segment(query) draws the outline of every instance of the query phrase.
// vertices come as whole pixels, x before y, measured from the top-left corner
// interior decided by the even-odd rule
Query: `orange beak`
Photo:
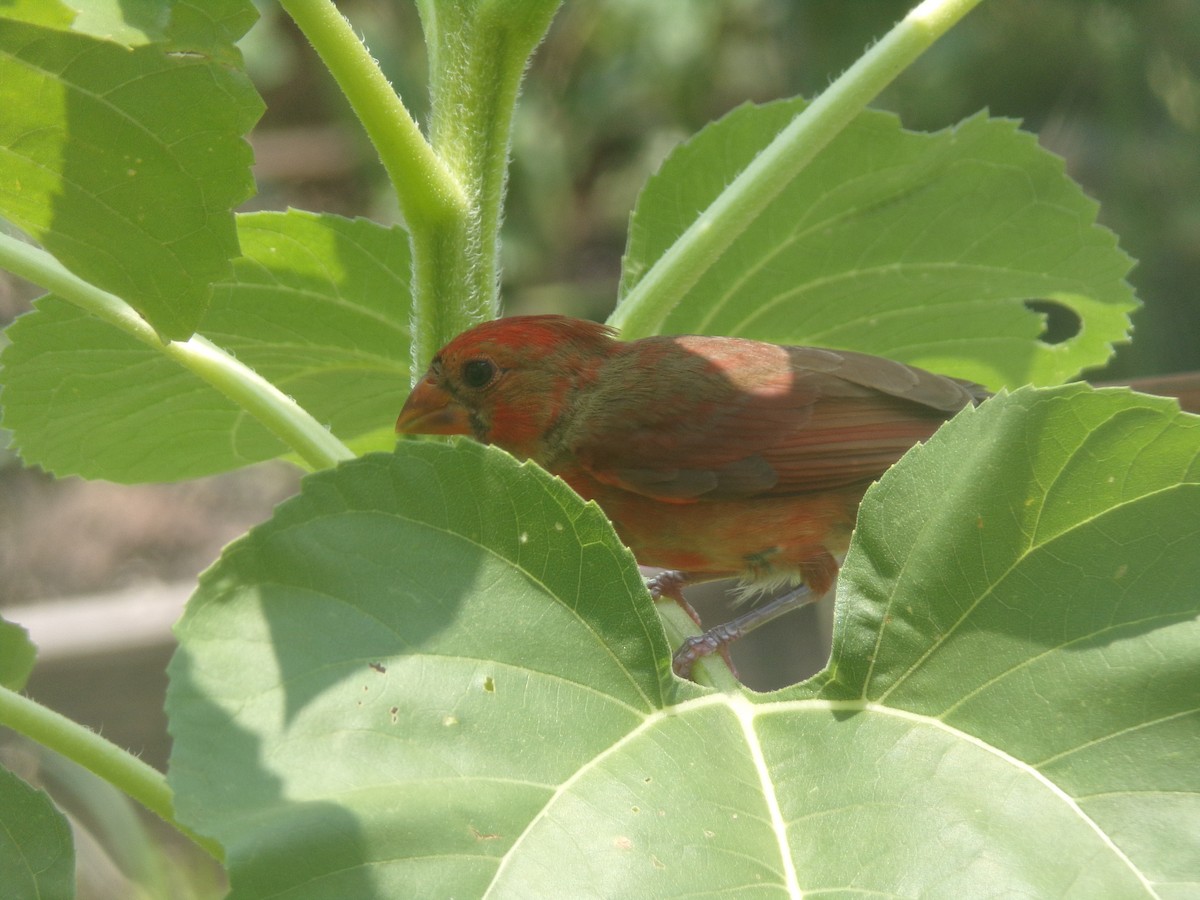
[[[471,435],[472,431],[467,410],[428,376],[416,386],[407,399],[396,422],[397,433],[450,435],[454,434]]]

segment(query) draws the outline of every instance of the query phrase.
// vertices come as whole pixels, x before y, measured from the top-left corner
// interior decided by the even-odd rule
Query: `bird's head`
[[[547,463],[547,442],[560,419],[572,410],[576,393],[594,377],[596,371],[619,344],[610,328],[592,322],[559,316],[520,316],[486,322],[455,337],[434,356],[429,369],[407,399],[396,423],[396,432],[414,434],[462,434],[503,447],[519,457]]]

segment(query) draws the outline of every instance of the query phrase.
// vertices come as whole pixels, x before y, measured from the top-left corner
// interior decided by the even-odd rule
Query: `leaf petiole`
[[[84,726],[16,692],[0,686],[0,723],[77,763],[121,790],[203,849],[220,863],[224,861],[224,852],[218,843],[193,832],[174,818],[172,793],[162,773]]]
[[[981,0],[924,0],[805,109],[746,167],[654,264],[620,302],[608,320],[628,340],[657,333],[667,315],[703,274],[803,169],[882,90],[950,28],[977,5]]]
[[[76,276],[47,252],[8,235],[0,233],[0,266],[56,294],[167,356],[202,379],[253,416],[298,454],[306,464],[316,469],[327,468],[355,457],[354,453],[293,400],[253,370],[201,335],[194,335],[186,341],[163,340],[147,322],[124,300]]]

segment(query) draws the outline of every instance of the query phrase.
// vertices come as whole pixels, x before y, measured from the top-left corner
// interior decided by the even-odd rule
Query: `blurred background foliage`
[[[641,186],[671,147],[741,102],[816,94],[912,6],[911,0],[613,0],[603,3],[566,0],[532,64],[517,115],[503,253],[506,312],[558,311],[602,319],[613,306],[629,214]],[[1130,277],[1146,307],[1135,316],[1136,336],[1104,374],[1113,378],[1200,368],[1200,27],[1200,3],[1188,0],[1005,0],[983,3],[877,100],[875,106],[896,112],[908,128],[938,131],[985,107],[994,115],[1021,119],[1047,148],[1065,158],[1068,171],[1101,204],[1101,221],[1118,233],[1123,247],[1141,262]],[[389,220],[397,215],[381,169],[336,88],[278,9],[264,1],[262,20],[245,41],[248,62],[269,106],[255,137],[262,193],[255,205],[270,208],[292,205]],[[341,5],[419,121],[427,112],[426,63],[414,5],[394,0],[348,0]]]

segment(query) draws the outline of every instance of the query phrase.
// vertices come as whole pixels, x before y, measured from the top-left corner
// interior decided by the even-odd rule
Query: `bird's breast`
[[[741,575],[754,579],[801,571],[818,558],[845,554],[859,504],[866,486],[859,484],[833,490],[785,496],[770,496],[680,503],[660,501],[599,481],[584,470],[558,472],[583,499],[594,500],[610,519],[617,533],[641,565],[718,575]]]

